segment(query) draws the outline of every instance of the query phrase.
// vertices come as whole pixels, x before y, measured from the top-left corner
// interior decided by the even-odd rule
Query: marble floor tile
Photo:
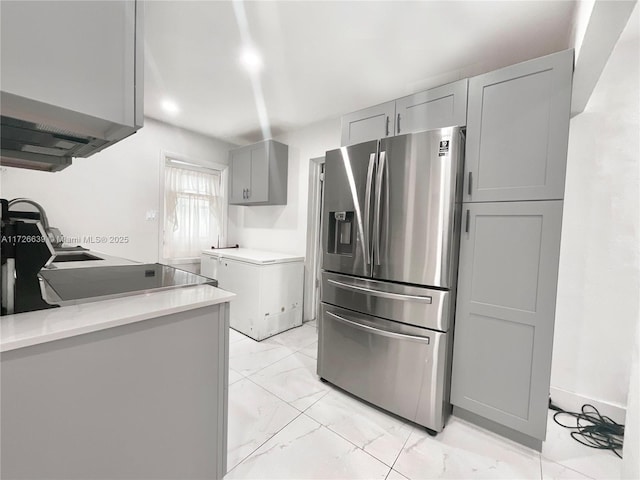
[[[229,387],[228,443],[228,463],[227,468],[231,469],[301,413],[281,400],[247,379],[241,379]]]
[[[410,480],[396,471],[392,469],[391,469],[388,474],[386,478],[386,480]]]
[[[230,367],[245,376],[250,375],[280,360],[293,353],[293,350],[276,343],[258,342],[251,339],[244,339],[230,345],[230,352],[229,359]]]
[[[431,479],[541,479],[541,474],[539,453],[499,437],[455,418],[450,418],[444,431],[435,437],[431,437],[427,433],[415,428],[393,467],[398,472],[412,480]]]
[[[303,411],[327,394],[329,387],[320,380],[316,373],[316,361],[301,353],[297,352],[280,360],[250,376],[251,380],[298,409]]]
[[[307,326],[318,329],[317,328],[317,320],[313,320],[311,321],[307,321],[303,323],[303,326]]]
[[[315,342],[299,350],[299,352],[304,354],[314,359],[317,359],[318,343],[316,340]]]
[[[582,480],[587,480],[591,478],[587,476],[554,462],[541,458],[542,480],[571,480],[575,479]]]
[[[237,331],[231,328],[229,330],[229,343],[232,344],[242,340],[243,340],[250,338]]]
[[[303,325],[296,327],[264,340],[260,343],[265,343],[284,346],[296,351],[301,349],[317,341],[317,335],[314,329]]]
[[[245,377],[236,371],[230,368],[229,371],[229,385],[230,385],[244,378]]]
[[[622,464],[622,460],[610,451],[594,449],[580,444],[569,435],[571,431],[556,424],[553,419],[553,412],[548,412],[547,435],[542,448],[542,457],[562,465],[590,477],[598,479],[620,479]],[[559,418],[564,424],[571,424],[573,420],[566,418]]]
[[[340,391],[333,390],[308,409],[305,413],[331,430],[337,433],[391,467],[407,440],[413,429],[411,425],[396,418]]]
[[[344,480],[349,479],[377,479],[384,480],[389,471],[388,467],[352,444],[308,417],[302,414],[278,433],[224,477],[228,480],[235,479],[321,479],[325,480],[334,479]]]

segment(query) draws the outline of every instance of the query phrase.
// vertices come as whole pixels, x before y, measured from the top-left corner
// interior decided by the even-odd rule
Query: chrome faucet
[[[58,247],[63,244],[63,239],[60,230],[54,227],[51,227],[49,224],[48,218],[44,209],[41,205],[33,200],[26,198],[16,198],[9,201],[9,207],[18,203],[26,203],[31,205],[35,207],[38,211],[40,215],[41,221],[43,228],[47,235],[53,247]]]

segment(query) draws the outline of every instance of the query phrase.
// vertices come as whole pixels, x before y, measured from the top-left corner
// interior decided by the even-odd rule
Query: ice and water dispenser
[[[330,212],[329,222],[328,243],[328,253],[344,255],[353,255],[353,245],[355,238],[353,229],[354,225],[354,211],[342,211],[340,212]]]

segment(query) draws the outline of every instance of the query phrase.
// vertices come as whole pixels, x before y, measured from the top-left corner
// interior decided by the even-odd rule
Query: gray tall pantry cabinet
[[[546,435],[547,409],[549,392],[561,226],[567,151],[573,66],[573,50],[568,50],[511,66],[470,79],[464,188],[451,395],[455,414],[539,450]]]

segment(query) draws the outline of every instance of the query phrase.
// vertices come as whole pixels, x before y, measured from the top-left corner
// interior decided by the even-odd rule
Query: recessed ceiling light
[[[180,110],[176,102],[172,100],[168,99],[164,99],[161,104],[162,107],[165,112],[171,114],[177,114]]]
[[[242,52],[240,57],[240,61],[243,66],[251,73],[255,73],[259,72],[262,68],[263,64],[262,58],[259,53],[255,48],[251,47],[245,47]]]

